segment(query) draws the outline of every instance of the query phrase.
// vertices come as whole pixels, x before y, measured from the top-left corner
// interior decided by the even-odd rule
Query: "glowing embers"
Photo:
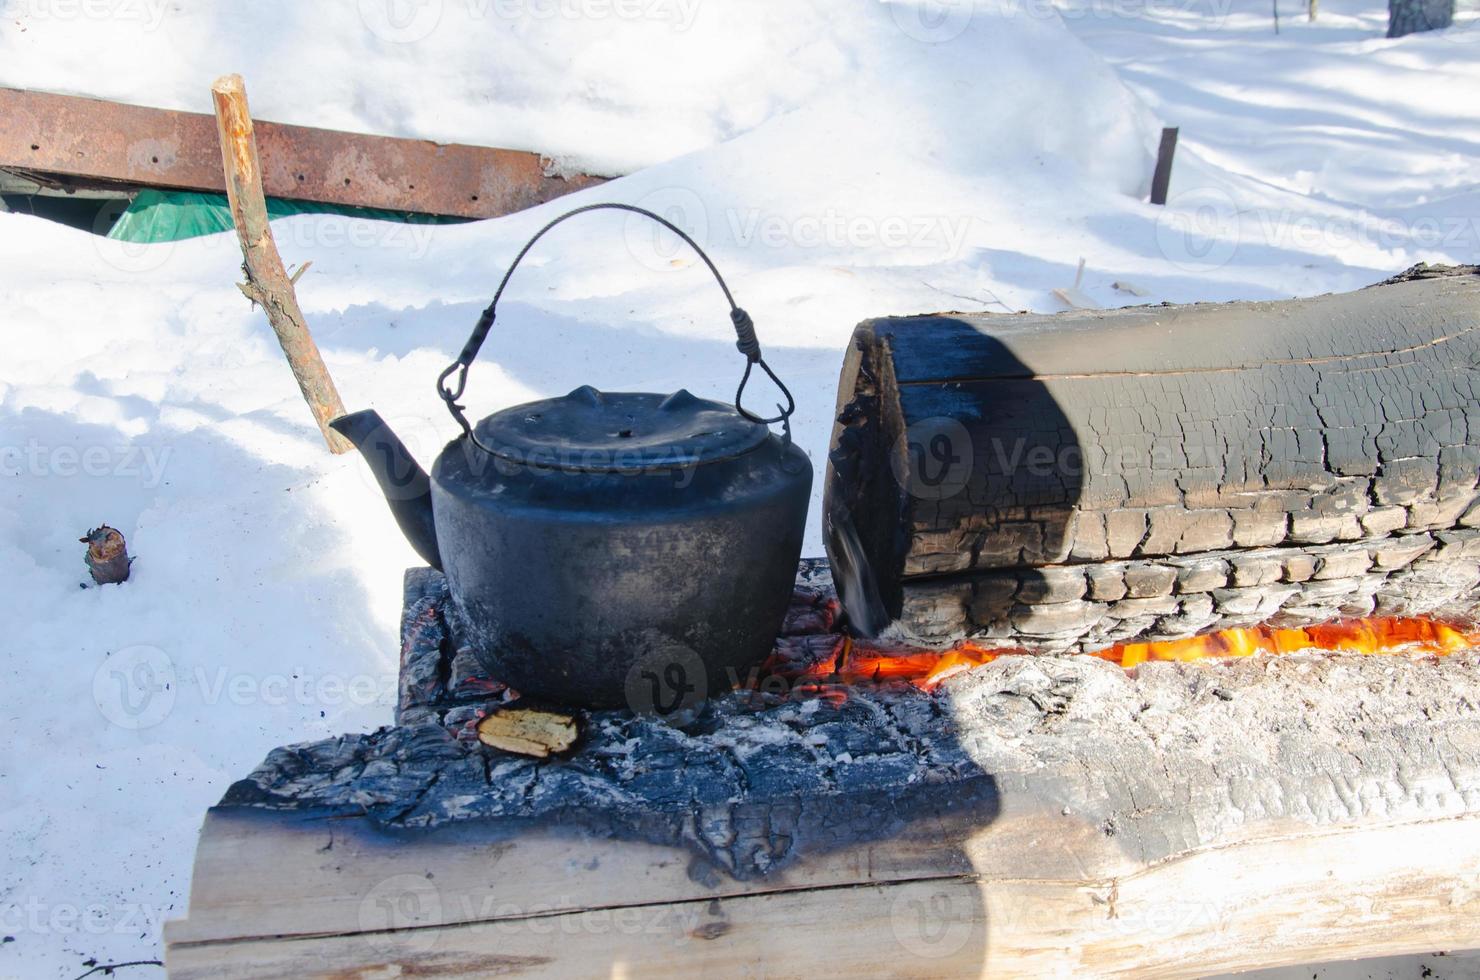
[[[1381,617],[1337,621],[1303,628],[1258,627],[1231,629],[1178,640],[1120,644],[1091,654],[1130,668],[1149,661],[1191,661],[1318,651],[1384,655],[1444,655],[1480,645],[1480,630],[1422,618]],[[1007,655],[1025,652],[1015,648],[990,648],[969,641],[943,651],[884,646],[871,641],[830,634],[784,638],[757,676],[740,685],[755,690],[844,700],[851,686],[905,684],[930,692],[950,676]]]
[[[1267,626],[1226,630],[1182,640],[1121,644],[1096,654],[1128,668],[1149,660],[1190,660],[1249,656],[1257,654],[1284,654],[1315,650],[1367,654],[1443,655],[1480,645],[1480,630],[1470,630],[1428,619],[1380,617],[1337,621],[1304,628],[1275,628]]]

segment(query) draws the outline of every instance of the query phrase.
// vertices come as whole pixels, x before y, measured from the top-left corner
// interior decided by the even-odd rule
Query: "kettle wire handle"
[[[440,374],[437,381],[439,395],[470,440],[481,449],[492,454],[476,437],[461,405],[457,403],[466,388],[469,367],[479,352],[495,321],[497,305],[515,270],[537,241],[557,225],[579,214],[597,210],[620,210],[648,217],[670,230],[695,251],[715,278],[730,306],[730,316],[737,337],[736,348],[746,357],[746,365],[735,396],[734,407],[745,419],[762,424],[785,423],[795,411],[795,401],[789,390],[764,360],[751,316],[736,303],[726,282],[713,262],[692,237],[667,219],[647,209],[622,203],[605,202],[582,206],[556,217],[539,230],[520,250],[505,273],[489,305],[482,313],[457,359]],[[777,406],[781,414],[768,418],[753,414],[742,405],[742,397],[756,364],[768,376],[786,398],[786,407]],[[458,375],[455,389],[447,383],[453,373]]]

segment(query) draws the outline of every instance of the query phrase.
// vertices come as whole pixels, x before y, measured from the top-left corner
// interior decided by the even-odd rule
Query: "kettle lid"
[[[670,395],[647,393],[605,393],[584,385],[566,395],[511,407],[486,418],[476,426],[477,440],[498,456],[513,462],[549,468],[589,472],[625,472],[701,464],[736,457],[759,446],[770,435],[767,426],[744,418],[733,406],[697,397],[682,389]]]

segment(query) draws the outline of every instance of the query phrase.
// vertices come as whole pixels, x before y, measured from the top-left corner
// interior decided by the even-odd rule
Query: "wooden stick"
[[[248,281],[239,285],[244,294],[266,312],[304,397],[314,415],[331,453],[342,454],[353,448],[350,442],[328,427],[328,422],[346,411],[300,310],[296,294],[274,242],[267,216],[258,155],[243,79],[238,75],[226,75],[214,82],[212,91],[230,209],[243,252],[243,268]]]
[[[1163,127],[1153,179],[1150,202],[1155,205],[1166,205],[1172,167],[1179,130],[1175,127]]]

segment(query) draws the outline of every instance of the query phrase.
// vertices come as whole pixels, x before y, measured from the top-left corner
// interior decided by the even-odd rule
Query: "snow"
[[[1085,258],[1084,292],[1101,304],[1281,297],[1360,287],[1420,261],[1480,262],[1480,71],[1470,14],[1452,31],[1387,42],[1376,0],[1326,0],[1317,25],[1287,15],[1276,38],[1265,5],[1069,2],[1061,18],[1045,1],[978,4],[611,0],[427,0],[393,23],[376,1],[271,6],[178,0],[0,0],[0,83],[203,111],[214,75],[242,71],[257,116],[291,122],[533,149],[620,180],[518,216],[459,226],[411,226],[302,215],[273,226],[288,262],[311,261],[299,297],[348,407],[379,409],[425,463],[456,430],[432,390],[518,246],[550,217],[577,203],[615,199],[659,209],[703,242],[754,319],[770,363],[798,396],[795,437],[822,467],[841,356],[854,323],[868,316],[934,310],[1053,310]],[[358,458],[327,455],[263,318],[235,290],[240,258],[232,235],[146,248],[110,241],[21,215],[0,214],[0,298],[7,353],[0,365],[0,566],[8,632],[1,650],[11,736],[0,759],[0,837],[9,856],[0,881],[0,975],[74,977],[88,956],[105,962],[157,957],[159,920],[183,913],[195,836],[203,811],[275,746],[388,723],[394,693],[401,570],[415,562]],[[635,218],[594,213],[551,233],[519,270],[465,399],[473,416],[582,385],[727,396],[742,369],[720,293],[694,258]],[[126,586],[82,589],[81,533],[103,521],[122,529],[139,559]],[[1183,127],[1168,209],[1144,203],[1160,126]],[[806,553],[821,553],[815,500]],[[1117,280],[1147,290],[1144,300],[1113,289]]]

